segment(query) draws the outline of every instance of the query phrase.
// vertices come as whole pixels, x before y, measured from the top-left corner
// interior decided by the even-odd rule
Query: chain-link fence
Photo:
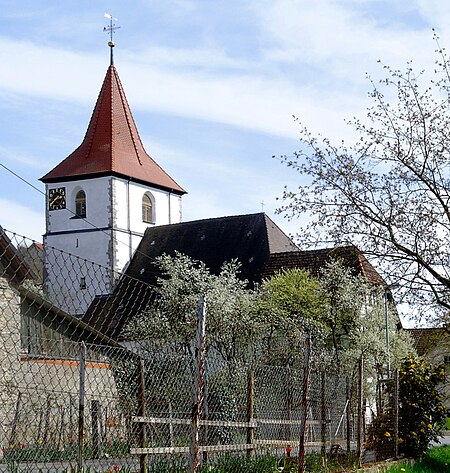
[[[201,332],[188,349],[181,351],[170,344],[141,343],[121,338],[121,330],[130,318],[144,311],[155,299],[155,288],[123,275],[111,274],[91,263],[6,232],[0,231],[0,419],[0,470],[15,473],[19,471],[70,471],[85,469],[102,472],[118,470],[147,472],[194,471],[273,471],[282,466],[288,471],[309,471],[328,461],[343,462],[351,460],[351,452],[362,455],[365,429],[372,407],[366,404],[363,387],[366,376],[361,368],[359,379],[340,378],[317,368],[314,362],[314,347],[305,339],[302,366],[267,366],[252,359],[249,363],[226,360],[212,349],[206,354],[201,345]],[[259,470],[245,470],[243,465],[262,464]]]

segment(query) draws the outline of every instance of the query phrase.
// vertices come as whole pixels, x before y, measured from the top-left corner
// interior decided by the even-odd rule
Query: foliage
[[[423,457],[412,465],[408,465],[403,463],[384,469],[384,473],[437,473],[448,472],[450,465],[450,446],[441,446],[439,447],[433,447],[429,449]]]
[[[430,442],[438,440],[440,431],[446,420],[448,411],[444,404],[444,394],[439,390],[439,386],[445,379],[445,371],[443,365],[438,365],[433,367],[422,359],[409,355],[402,362],[399,372],[399,452],[409,456],[417,457],[421,455],[428,449]],[[367,436],[367,447],[374,450],[381,455],[392,455],[394,447],[394,417],[395,413],[393,405],[394,393],[394,385],[392,381],[388,386],[388,393],[391,401],[386,411],[376,417],[369,428]]]
[[[244,455],[228,454],[221,455],[215,460],[206,464],[201,464],[198,469],[199,473],[277,473],[281,472],[286,473],[293,473],[298,471],[298,457],[277,457],[271,454],[267,453],[254,456],[253,458],[248,458]],[[335,472],[342,471],[342,466],[336,463],[330,462],[325,469],[320,454],[314,453],[305,454],[305,471],[310,472]],[[186,467],[183,460],[176,459],[164,460],[149,464],[148,473],[181,473],[186,471]],[[352,465],[352,457],[345,465],[348,466]]]
[[[314,337],[316,349],[323,336],[324,325],[321,323],[326,309],[325,303],[326,299],[318,281],[309,275],[307,271],[300,269],[289,269],[281,272],[263,283],[260,290],[258,303],[258,312],[265,325],[262,352],[267,362],[286,365],[291,365],[295,363],[299,355],[303,350],[305,332],[310,331]]]
[[[198,304],[200,296],[205,296],[207,304],[207,333],[206,344],[208,348],[212,347],[226,360],[237,360],[245,354],[250,342],[255,338],[259,326],[258,321],[254,316],[254,307],[255,293],[246,287],[247,282],[238,279],[239,265],[235,260],[224,264],[218,276],[211,273],[203,262],[194,260],[178,252],[175,256],[163,255],[157,259],[162,275],[158,280],[159,288],[158,298],[147,310],[130,321],[124,331],[125,336],[129,339],[144,341],[158,340],[166,344],[170,341],[172,348],[180,344],[187,350],[191,349],[196,332]]]
[[[343,268],[333,264],[327,268],[324,279],[327,284],[330,277],[340,282],[334,293],[330,291],[330,296],[335,300],[330,305],[330,318],[334,328],[333,333],[337,333],[337,341],[333,345],[339,357],[340,367],[349,374],[348,369],[354,368],[363,356],[366,371],[383,377],[386,373],[387,359],[386,334],[386,306],[384,288],[370,284],[360,276],[353,275]],[[408,333],[397,328],[399,318],[394,305],[388,302],[388,329],[390,341],[389,347],[391,367],[396,368],[399,364],[401,359],[410,353],[414,352],[412,341]],[[353,314],[351,319],[348,314]],[[337,311],[337,316],[333,314]]]
[[[294,269],[283,271],[262,285],[260,293],[259,310],[267,324],[267,338],[266,343],[269,360],[292,364],[299,352],[298,342],[303,339],[298,335],[307,328],[313,332],[315,359],[320,360],[329,370],[332,365],[339,374],[353,375],[359,360],[363,355],[368,372],[380,374],[386,364],[386,350],[385,335],[386,331],[384,289],[370,283],[339,260],[329,262],[322,270],[317,280],[302,269]],[[409,335],[397,329],[398,316],[393,305],[389,304],[389,319],[390,347],[392,366],[396,367],[400,360],[409,353],[414,352]]]
[[[447,269],[450,265],[450,209],[448,202],[450,187],[450,138],[448,132],[450,125],[450,63],[442,48],[438,46],[435,72],[431,78],[422,72],[416,73],[409,63],[405,73],[384,65],[387,77],[378,84],[371,80],[373,105],[368,111],[366,121],[355,119],[349,123],[355,130],[355,141],[353,145],[334,144],[326,138],[315,136],[305,127],[301,131],[302,149],[293,156],[282,157],[283,163],[301,173],[303,184],[296,189],[286,189],[283,196],[285,203],[280,210],[290,219],[306,214],[309,222],[298,237],[304,243],[310,244],[351,241],[379,260],[388,280],[403,283],[404,295],[424,304],[437,303],[446,309],[450,309],[450,276]]]

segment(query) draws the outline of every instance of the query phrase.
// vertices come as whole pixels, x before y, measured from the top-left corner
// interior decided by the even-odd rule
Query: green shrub
[[[408,355],[402,362],[399,372],[399,431],[398,435],[399,451],[407,456],[417,457],[423,454],[428,448],[430,442],[438,440],[440,431],[447,419],[448,411],[443,403],[444,396],[437,387],[445,380],[445,371],[443,365],[431,366],[421,358]],[[394,384],[392,379],[387,388],[390,403],[385,411],[379,414],[374,420],[368,430],[366,447],[377,452],[378,457],[388,457],[393,455],[394,449],[394,419],[395,413],[393,405],[394,393]]]

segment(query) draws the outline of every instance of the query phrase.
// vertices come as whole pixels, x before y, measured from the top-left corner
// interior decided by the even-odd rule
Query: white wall
[[[66,195],[66,209],[49,211],[47,202],[46,214],[47,218],[47,231],[44,241],[46,248],[46,286],[54,303],[73,315],[82,315],[95,296],[109,293],[117,276],[112,272],[120,272],[126,266],[141,240],[146,228],[150,226],[181,222],[181,196],[125,179],[110,176],[81,180],[47,184],[47,197],[49,189],[65,187]],[[149,194],[153,203],[154,221],[150,224],[142,221],[142,199],[145,193]],[[86,195],[86,219],[75,217],[75,196],[82,189]],[[87,289],[80,289],[80,280],[85,277]],[[91,261],[103,267],[89,267],[84,260]],[[51,250],[51,246],[65,252],[60,254]],[[73,257],[64,254],[69,252]]]

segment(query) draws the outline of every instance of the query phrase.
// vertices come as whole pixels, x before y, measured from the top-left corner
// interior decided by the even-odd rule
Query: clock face
[[[66,208],[66,200],[65,187],[56,188],[50,189],[49,188],[48,201],[49,210],[58,210]]]

